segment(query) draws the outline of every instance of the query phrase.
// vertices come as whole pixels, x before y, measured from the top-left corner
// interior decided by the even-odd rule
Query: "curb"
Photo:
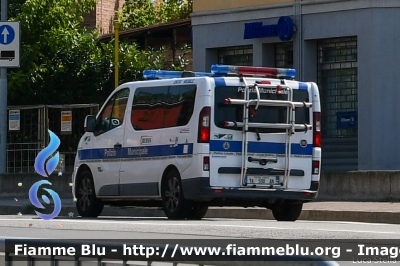
[[[303,210],[298,220],[321,221],[332,221],[355,222],[378,223],[400,224],[400,212],[382,212],[360,211],[346,211],[324,210],[313,210],[303,209]],[[263,208],[226,208],[210,207],[205,218],[218,218],[241,219],[252,219],[275,220],[271,211]],[[124,207],[119,208],[106,206],[103,211],[101,216],[146,217],[165,217],[164,212],[159,208]],[[26,206],[0,206],[0,215],[16,215],[20,212],[24,215],[34,215],[34,212],[24,213]],[[59,217],[62,218],[69,217],[69,213],[73,213],[75,218],[77,214],[76,208],[72,206],[67,206],[62,208]]]
[[[320,210],[311,210],[303,209],[301,214],[298,220],[321,221],[332,221],[355,222],[378,223],[400,224],[400,213],[396,212],[379,212],[357,211],[342,211]],[[226,218],[249,219],[254,219],[275,220],[271,211],[259,208],[250,209],[234,208],[231,209],[219,208],[214,209],[210,208],[206,216],[208,218]]]

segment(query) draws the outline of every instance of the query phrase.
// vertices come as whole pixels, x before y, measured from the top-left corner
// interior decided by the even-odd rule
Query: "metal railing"
[[[7,148],[6,169],[7,173],[34,173],[34,162],[38,153],[47,146],[49,139],[48,134],[48,130],[52,131],[60,138],[61,144],[58,150],[64,157],[63,163],[66,171],[68,172],[72,171],[77,146],[80,138],[84,132],[83,126],[86,115],[98,113],[99,104],[74,104],[72,105],[48,105],[26,106],[8,106],[9,114],[8,118],[9,130],[7,134]]]
[[[34,162],[37,155],[43,148],[43,144],[40,142],[34,142],[32,143],[13,143],[7,144],[7,162],[6,167],[7,173],[29,173],[34,172]]]

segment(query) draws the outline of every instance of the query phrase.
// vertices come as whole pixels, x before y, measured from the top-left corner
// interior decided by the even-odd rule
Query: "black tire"
[[[179,173],[175,170],[169,172],[163,181],[161,192],[162,199],[162,203],[164,212],[169,219],[177,220],[189,218],[188,217],[192,208],[192,203],[184,198],[184,195],[182,189],[181,181]]]
[[[278,221],[296,221],[299,217],[301,213],[302,209],[303,203],[284,203],[277,208],[273,208],[272,211],[274,218]]]
[[[100,215],[104,207],[103,202],[96,197],[94,183],[91,173],[89,171],[85,171],[79,175],[76,185],[77,185],[76,190],[76,207],[79,214],[83,217],[96,217]]]
[[[195,220],[201,220],[206,214],[208,210],[208,205],[207,205],[203,203],[194,203],[191,211],[188,217],[188,219]]]

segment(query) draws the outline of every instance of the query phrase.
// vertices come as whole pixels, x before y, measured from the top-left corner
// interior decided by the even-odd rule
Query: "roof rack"
[[[249,168],[249,163],[258,163],[263,166],[269,163],[276,163],[280,160],[284,160],[284,171],[283,180],[277,184],[265,184],[271,189],[279,187],[283,187],[288,188],[288,179],[291,174],[292,141],[291,137],[298,131],[305,131],[312,130],[312,126],[305,124],[296,124],[295,117],[295,112],[297,107],[301,107],[312,108],[312,102],[293,102],[293,89],[287,84],[285,80],[282,80],[282,84],[277,85],[267,84],[248,84],[245,76],[241,79],[245,85],[244,89],[243,98],[239,99],[233,99],[229,98],[225,99],[225,104],[232,105],[243,105],[243,115],[242,122],[230,121],[225,121],[225,127],[242,128],[241,177],[241,185],[246,187],[248,182],[247,178],[252,174],[248,172]],[[255,132],[257,136],[257,140],[260,141],[261,137],[258,130],[259,128],[282,129],[286,130],[285,139],[285,145],[284,158],[279,158],[276,156],[268,156],[255,158],[248,153],[249,139],[248,135],[250,134],[249,128],[255,128]],[[286,123],[255,123],[250,119],[257,115],[258,106],[286,107]],[[281,90],[286,90],[288,95],[286,100],[262,100],[260,97],[260,88],[279,88]],[[250,93],[251,88],[255,90],[257,98],[252,99]]]
[[[263,67],[243,66],[221,65],[212,65],[211,69],[211,73],[203,72],[181,71],[155,70],[146,70],[142,73],[145,79],[168,79],[172,78],[193,77],[216,77],[239,76],[260,76],[273,78],[286,79],[294,79],[296,74],[296,69],[277,68]]]

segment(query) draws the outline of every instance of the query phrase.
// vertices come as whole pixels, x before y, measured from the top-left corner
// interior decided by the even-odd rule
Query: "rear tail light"
[[[198,135],[198,143],[209,143],[210,137],[210,120],[211,108],[209,107],[205,107],[201,110],[199,118]]]
[[[320,172],[320,161],[312,161],[312,174],[319,174]]]
[[[210,169],[210,161],[208,156],[204,157],[203,158],[203,171],[209,171]]]
[[[313,143],[314,147],[321,147],[321,113],[319,112],[314,112],[313,115]]]

